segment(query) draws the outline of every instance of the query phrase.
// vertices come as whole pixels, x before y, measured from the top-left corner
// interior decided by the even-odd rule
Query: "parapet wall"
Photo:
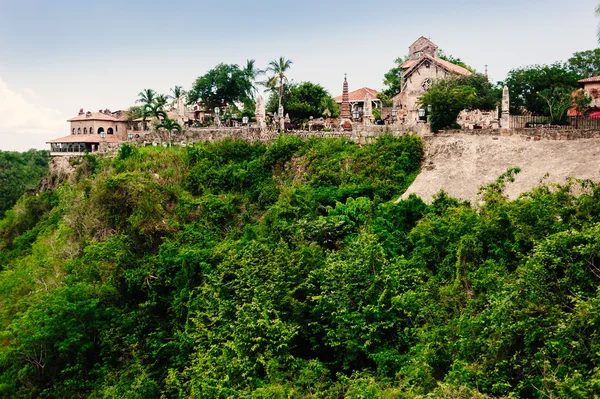
[[[362,144],[368,143],[381,136],[390,134],[396,136],[412,133],[416,133],[423,137],[431,138],[452,135],[460,135],[498,137],[504,136],[511,137],[522,137],[529,140],[574,140],[596,138],[600,138],[600,130],[535,128],[509,129],[470,129],[441,131],[435,135],[428,132],[428,125],[423,124],[418,126],[406,127],[392,125],[380,126],[376,125],[370,126],[355,126],[353,131],[288,131],[281,134],[285,136],[295,136],[303,139],[314,138],[342,138]],[[266,142],[275,140],[281,136],[276,130],[262,130],[258,128],[222,128],[186,128],[182,135],[172,134],[172,144],[196,142],[210,142],[222,140],[227,138],[240,139],[251,142],[256,141]],[[160,144],[168,141],[166,136],[154,132],[150,132],[134,136],[134,142],[140,145]]]
[[[574,140],[583,139],[600,138],[600,130],[580,129],[563,129],[541,128],[521,128],[519,129],[497,129],[453,130],[441,131],[436,135],[451,135],[458,134],[463,135],[486,136],[510,136],[527,137],[536,140]]]

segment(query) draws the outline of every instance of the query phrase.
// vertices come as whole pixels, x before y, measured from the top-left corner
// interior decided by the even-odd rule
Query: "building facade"
[[[101,143],[113,144],[117,144],[126,140],[128,124],[125,112],[121,111],[112,112],[108,109],[97,112],[84,112],[82,108],[76,116],[67,120],[70,124],[69,129],[69,135],[64,137],[52,140],[46,143],[51,145],[51,155],[80,155],[85,152],[93,153],[101,150]]]
[[[442,59],[438,55],[438,46],[430,40],[424,37],[419,37],[409,48],[409,53],[408,60],[401,65],[402,72],[401,81],[401,92],[392,99],[394,108],[396,109],[398,123],[412,125],[423,121],[423,117],[419,115],[419,99],[432,85],[436,80],[445,79],[455,76],[466,76],[471,75],[470,71],[460,66],[454,64]]]

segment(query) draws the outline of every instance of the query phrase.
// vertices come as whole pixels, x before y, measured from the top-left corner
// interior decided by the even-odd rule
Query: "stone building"
[[[70,134],[64,137],[48,141],[51,147],[51,155],[80,155],[85,151],[91,152],[96,152],[102,149],[101,143],[112,144],[117,144],[127,140],[127,129],[128,125],[125,112],[121,111],[112,112],[108,109],[97,112],[85,112],[81,109],[78,115],[72,118],[67,120],[70,124],[69,130]]]
[[[401,65],[402,72],[401,83],[401,92],[392,99],[394,108],[397,110],[398,122],[403,124],[412,125],[424,120],[419,117],[419,111],[418,100],[432,85],[435,80],[444,79],[454,76],[466,76],[471,75],[470,71],[460,66],[454,64],[442,59],[438,55],[438,46],[430,40],[424,37],[419,37],[409,48],[409,59]]]

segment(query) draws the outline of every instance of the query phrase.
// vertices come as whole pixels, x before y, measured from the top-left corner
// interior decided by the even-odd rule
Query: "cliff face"
[[[542,182],[547,184],[552,183],[565,183],[569,177],[581,179],[589,179],[595,182],[600,181],[600,139],[587,139],[567,141],[557,140],[528,140],[524,137],[497,137],[454,134],[454,135],[427,137],[425,143],[425,158],[421,172],[402,198],[407,198],[411,193],[415,193],[427,202],[431,202],[433,195],[444,189],[450,196],[466,200],[475,201],[480,187],[493,182],[510,167],[522,168],[514,182],[507,185],[506,193],[512,200]]]

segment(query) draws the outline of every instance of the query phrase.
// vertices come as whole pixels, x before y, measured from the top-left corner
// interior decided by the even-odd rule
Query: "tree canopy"
[[[221,63],[201,77],[197,78],[188,94],[188,103],[193,103],[199,101],[203,102],[207,109],[211,109],[218,106],[231,105],[237,102],[242,103],[253,97],[253,82],[249,79],[249,75],[236,64],[225,64]]]
[[[519,113],[524,109],[535,114],[547,114],[549,111],[547,102],[538,94],[546,90],[553,91],[557,90],[564,91],[573,91],[577,89],[579,77],[563,63],[555,63],[550,65],[536,65],[514,69],[509,71],[508,76],[504,83],[508,86],[510,92],[511,108],[512,113]]]
[[[455,127],[458,114],[463,110],[481,109],[482,110],[492,110],[496,108],[501,98],[501,90],[493,85],[488,81],[486,76],[479,74],[472,74],[474,75],[457,77],[450,79],[443,79],[435,81],[433,85],[419,100],[421,105],[425,108],[431,107],[430,121],[434,132],[444,129]]]
[[[0,218],[2,218],[7,210],[11,208],[24,193],[29,189],[35,189],[42,177],[46,176],[48,169],[48,163],[50,159],[49,152],[36,150],[32,149],[26,152],[21,152],[0,151]]]
[[[322,86],[309,82],[303,82],[303,83],[287,85],[284,90],[282,100],[285,105],[285,112],[289,114],[291,119],[296,122],[306,122],[311,116],[317,118],[322,117],[325,113],[327,109],[331,117],[338,117],[340,112],[339,106]],[[268,98],[266,109],[269,112],[277,112],[279,101],[278,93],[274,93]]]

